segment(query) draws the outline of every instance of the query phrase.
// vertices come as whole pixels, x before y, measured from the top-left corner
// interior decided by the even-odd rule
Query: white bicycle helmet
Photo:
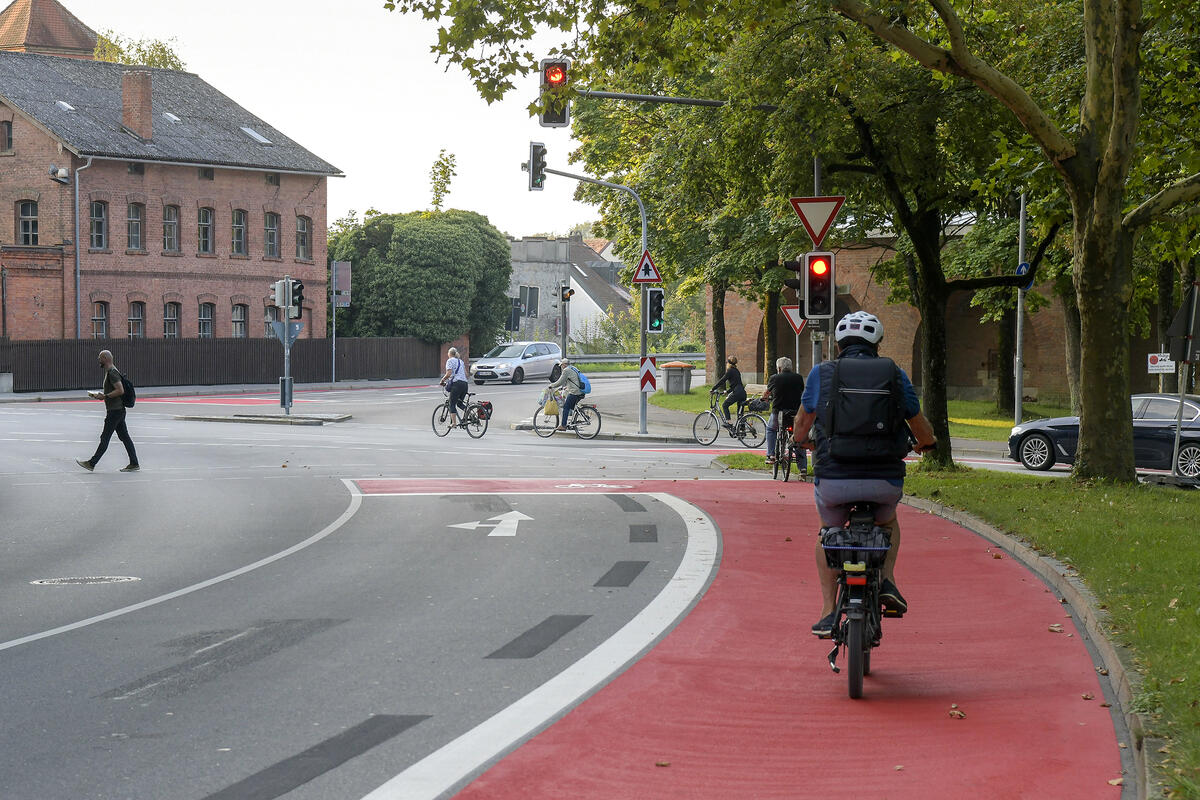
[[[839,345],[846,337],[854,337],[862,339],[874,345],[879,343],[883,337],[883,326],[876,316],[864,311],[857,311],[846,315],[837,323],[835,337]]]

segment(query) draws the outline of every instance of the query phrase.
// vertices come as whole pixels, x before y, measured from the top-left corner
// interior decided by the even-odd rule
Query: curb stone
[[[1110,642],[1103,627],[1109,616],[1098,607],[1096,599],[1073,567],[1039,553],[1001,530],[966,512],[907,494],[901,499],[906,505],[941,517],[968,529],[1005,551],[1039,576],[1066,601],[1073,613],[1074,619],[1082,624],[1100,656],[1124,720],[1132,739],[1131,755],[1135,773],[1134,792],[1137,800],[1165,800],[1166,771],[1159,750],[1167,741],[1149,736],[1150,720],[1133,709],[1136,692],[1141,687],[1141,679],[1134,667],[1132,653],[1126,648]]]

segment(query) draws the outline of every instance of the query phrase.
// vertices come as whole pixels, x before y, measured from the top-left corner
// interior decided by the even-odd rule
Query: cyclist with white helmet
[[[815,365],[809,374],[794,428],[797,441],[811,439],[814,444],[814,501],[824,526],[841,526],[847,522],[851,503],[862,501],[875,503],[876,524],[890,530],[892,545],[883,567],[881,598],[884,606],[902,615],[908,608],[896,585],[894,573],[900,534],[895,511],[902,494],[910,429],[917,442],[916,452],[923,452],[937,445],[931,425],[921,412],[919,400],[908,376],[891,359],[878,356],[878,346],[883,337],[883,326],[875,316],[862,310],[844,316],[835,327],[838,358]],[[818,541],[816,559],[823,600],[821,618],[812,628],[812,634],[825,639],[831,635],[837,591],[837,571],[828,567],[822,547]]]

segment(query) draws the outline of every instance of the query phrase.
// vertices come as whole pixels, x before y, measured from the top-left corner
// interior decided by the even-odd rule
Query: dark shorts
[[[896,517],[896,509],[903,492],[903,487],[894,484],[885,479],[819,479],[814,488],[814,501],[824,526],[842,526],[848,521],[850,507],[857,501],[868,501],[876,504],[875,520],[878,525],[889,522]]]

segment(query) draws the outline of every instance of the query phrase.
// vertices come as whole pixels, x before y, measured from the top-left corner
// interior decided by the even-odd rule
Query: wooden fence
[[[193,385],[277,384],[283,369],[283,347],[277,339],[103,339],[0,342],[0,361],[13,376],[13,391],[22,392],[95,388],[101,375],[95,358],[102,348],[112,351],[116,365],[139,387]],[[337,380],[428,378],[442,375],[441,346],[410,338],[338,338],[337,343]],[[330,382],[332,376],[331,339],[298,339],[291,348],[291,375],[296,383]]]

